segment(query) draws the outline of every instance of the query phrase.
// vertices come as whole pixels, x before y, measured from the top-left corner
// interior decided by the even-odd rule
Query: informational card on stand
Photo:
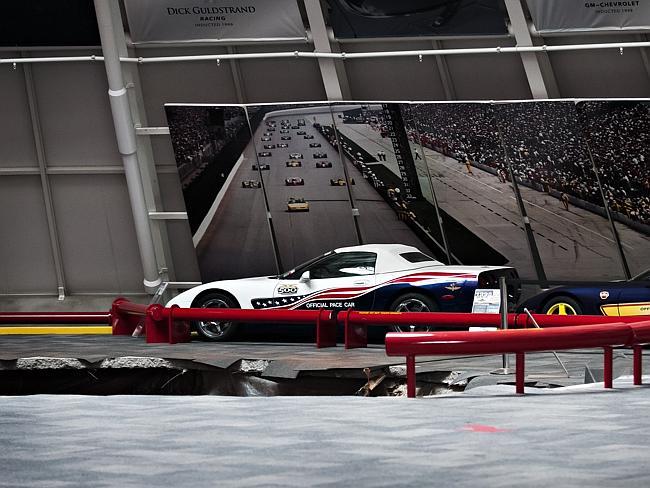
[[[499,289],[475,289],[474,298],[472,308],[472,313],[500,313],[500,304],[501,298]],[[470,327],[469,331],[485,331],[498,330],[495,327]]]

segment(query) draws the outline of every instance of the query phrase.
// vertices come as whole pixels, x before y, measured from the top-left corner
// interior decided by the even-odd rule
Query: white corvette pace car
[[[180,294],[170,301],[167,306],[219,308],[270,309],[320,309],[343,310],[351,308],[361,310],[400,311],[425,312],[429,311],[462,312],[471,311],[475,288],[498,288],[498,276],[517,278],[515,268],[496,266],[448,266],[433,259],[414,247],[396,244],[374,244],[340,248],[317,257],[281,275],[210,282],[193,288]],[[237,324],[229,322],[197,321],[192,325],[203,339],[216,341],[228,339],[234,332]],[[513,288],[508,293],[510,302],[516,302],[520,290]]]

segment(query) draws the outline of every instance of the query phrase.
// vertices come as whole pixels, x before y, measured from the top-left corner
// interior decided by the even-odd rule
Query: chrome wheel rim
[[[395,309],[396,312],[429,312],[431,311],[427,304],[421,300],[416,298],[409,298],[400,302]],[[434,330],[434,328],[430,326],[412,325],[395,325],[394,330],[398,332],[426,332]]]
[[[197,326],[205,336],[214,339],[222,338],[232,326],[232,322],[214,321],[198,321]],[[231,308],[225,300],[217,298],[214,298],[201,305],[201,308]]]

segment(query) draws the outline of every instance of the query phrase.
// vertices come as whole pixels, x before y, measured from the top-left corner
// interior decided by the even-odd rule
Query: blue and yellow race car
[[[626,281],[615,281],[596,286],[591,285],[562,286],[549,289],[525,301],[518,307],[522,311],[524,307],[534,313],[569,315],[598,315],[615,316],[650,315],[650,268],[642,273]]]

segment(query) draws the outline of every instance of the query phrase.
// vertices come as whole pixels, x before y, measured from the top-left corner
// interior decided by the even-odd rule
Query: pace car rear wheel
[[[212,341],[224,341],[229,339],[236,332],[237,324],[232,322],[214,321],[193,321],[194,328],[203,340]],[[240,308],[238,303],[230,297],[221,293],[214,292],[201,296],[193,305],[193,307],[200,308]]]
[[[438,307],[436,303],[426,296],[416,293],[410,293],[398,297],[393,303],[390,308],[391,311],[402,312],[433,312],[438,311]],[[392,329],[396,332],[428,332],[436,330],[434,326],[401,324],[392,326]]]
[[[543,308],[543,313],[549,315],[582,315],[582,309],[579,303],[572,298],[565,296],[560,296],[554,298],[545,304]]]

